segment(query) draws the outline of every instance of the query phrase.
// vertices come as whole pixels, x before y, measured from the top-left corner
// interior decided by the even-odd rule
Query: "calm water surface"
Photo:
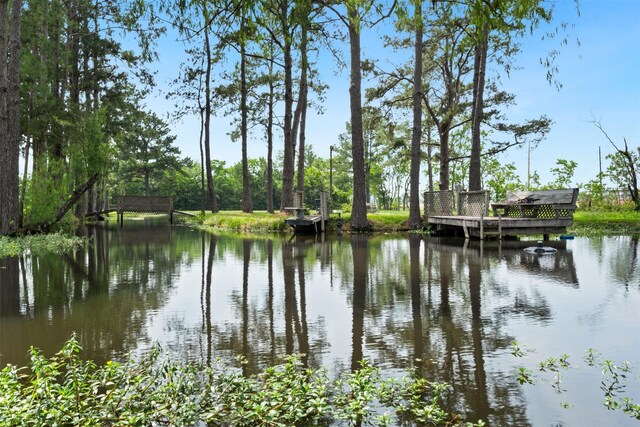
[[[111,222],[80,230],[93,238],[91,247],[67,255],[29,256],[0,259],[0,366],[9,363],[24,365],[28,348],[33,345],[52,355],[76,331],[87,356],[101,362],[144,351],[157,341],[173,357],[210,363],[218,357],[235,366],[237,355],[244,354],[248,359],[247,373],[256,372],[289,353],[304,353],[304,362],[314,367],[325,366],[333,376],[355,367],[363,357],[384,369],[386,375],[399,375],[406,367],[417,366],[426,376],[450,383],[456,391],[451,409],[498,426],[615,426],[638,425],[630,416],[604,409],[600,370],[587,366],[584,357],[590,347],[618,363],[628,359],[635,369],[624,394],[640,402],[640,266],[637,237],[578,238],[567,242],[555,242],[557,254],[540,256],[524,253],[525,242],[469,242],[414,236],[279,237],[206,234],[193,229],[158,222],[130,220],[121,228]],[[567,353],[573,368],[564,371],[558,388],[552,373],[537,372],[538,362]],[[515,378],[518,366],[536,370],[537,385],[521,386]],[[528,354],[517,359],[511,353],[514,339]]]

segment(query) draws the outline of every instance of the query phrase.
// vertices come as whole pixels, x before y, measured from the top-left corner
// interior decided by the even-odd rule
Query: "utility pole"
[[[528,150],[527,169],[527,189],[529,192],[531,188],[530,185],[530,175],[531,155],[531,151],[530,142],[528,142]]]
[[[601,192],[602,190],[602,161],[601,150],[601,146],[599,146],[599,181]]]
[[[329,195],[329,199],[331,202],[332,198],[332,192],[333,188],[332,181],[332,168],[333,170],[332,163],[332,154],[334,149],[334,145],[330,145],[330,172]]]

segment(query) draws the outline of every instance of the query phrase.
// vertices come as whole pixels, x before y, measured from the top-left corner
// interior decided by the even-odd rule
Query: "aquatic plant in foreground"
[[[88,238],[73,236],[58,232],[59,233],[45,234],[27,235],[15,237],[0,236],[0,258],[8,256],[17,256],[27,252],[34,254],[61,253],[72,251],[87,244]]]
[[[600,388],[603,393],[603,405],[610,410],[620,411],[640,421],[640,404],[634,402],[632,398],[624,395],[626,391],[629,379],[632,375],[632,369],[630,364],[627,360],[617,364],[609,359],[602,359],[602,355],[596,349],[590,348],[583,359],[588,367],[600,370],[601,374]],[[516,378],[520,384],[536,384],[540,377],[549,374],[554,375],[550,383],[557,394],[563,393],[567,390],[562,387],[563,373],[574,367],[569,361],[569,355],[563,354],[558,357],[551,357],[539,362],[537,371],[541,374],[536,374],[536,370],[524,367],[517,367]],[[523,358],[531,351],[516,341],[512,341],[511,353],[514,357]],[[565,408],[572,406],[564,401],[561,405]],[[636,377],[639,382],[640,377]]]
[[[378,368],[363,362],[358,370],[346,374],[335,382],[329,380],[324,369],[309,369],[303,367],[298,357],[288,356],[282,364],[268,368],[258,375],[245,378],[240,371],[220,366],[214,368],[165,360],[159,347],[154,347],[142,360],[120,363],[111,361],[102,366],[80,359],[80,346],[73,336],[56,355],[48,358],[35,348],[30,350],[30,361],[27,367],[6,366],[0,373],[0,426],[57,426],[61,425],[88,426],[185,426],[189,425],[278,426],[324,426],[338,420],[351,425],[383,426],[402,421],[418,425],[452,425],[483,426],[482,420],[476,424],[464,423],[456,416],[445,412],[438,404],[449,390],[445,384],[431,382],[411,372],[401,379],[381,380]]]

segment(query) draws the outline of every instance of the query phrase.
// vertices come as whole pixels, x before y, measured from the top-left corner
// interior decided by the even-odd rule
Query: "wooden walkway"
[[[173,224],[173,214],[179,214],[194,217],[196,216],[190,213],[174,209],[172,197],[166,196],[118,196],[117,205],[98,211],[87,213],[86,217],[105,215],[116,212],[117,220],[122,226],[125,212],[134,213],[154,213],[167,214],[169,218],[170,223]]]
[[[543,235],[546,241],[551,234],[565,234],[573,224],[573,214],[576,204],[578,189],[568,189],[564,190],[552,190],[522,193],[510,193],[505,201],[490,204],[487,191],[463,192],[442,191],[425,193],[425,213],[427,221],[434,229],[435,234],[446,236],[460,236],[484,239],[492,236],[501,239],[509,236],[532,235]],[[489,216],[489,205],[492,205],[494,216]]]
[[[326,228],[326,223],[329,219],[328,208],[328,202],[326,193],[322,192],[320,194],[320,198],[318,201],[318,213],[314,215],[308,215],[304,214],[307,210],[304,206],[304,192],[299,191],[294,194],[294,207],[285,207],[285,210],[292,211],[295,216],[285,219],[285,223],[292,227],[295,234],[304,233],[313,233],[324,232]]]

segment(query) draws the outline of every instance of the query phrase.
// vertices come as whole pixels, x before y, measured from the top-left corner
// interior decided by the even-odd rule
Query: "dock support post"
[[[543,239],[544,241],[548,241],[550,236],[549,234],[543,234]]]
[[[466,222],[467,221],[463,220],[462,224],[465,237],[465,239],[469,239],[469,232],[467,227]]]
[[[479,230],[480,236],[480,240],[484,240],[484,225],[483,216],[480,216],[480,224]]]
[[[502,231],[501,218],[501,214],[499,214],[498,217],[498,234],[499,240],[502,240]]]

